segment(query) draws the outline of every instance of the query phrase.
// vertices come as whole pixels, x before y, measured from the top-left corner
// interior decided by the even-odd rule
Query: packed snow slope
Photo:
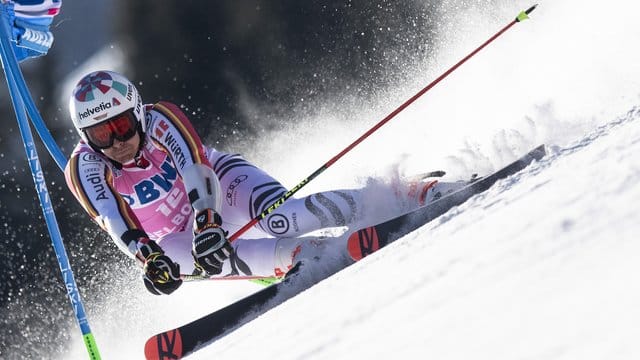
[[[541,2],[532,19],[517,25],[305,188],[304,193],[365,184],[369,176],[386,177],[391,169],[407,174],[443,168],[451,178],[464,178],[475,172],[490,173],[541,143],[550,144],[546,158],[359,263],[318,284],[223,339],[192,355],[193,359],[376,359],[380,358],[497,359],[639,359],[640,306],[640,256],[638,204],[640,200],[640,96],[639,3],[626,0],[611,0],[607,4],[569,0]],[[295,113],[273,134],[268,134],[243,153],[289,186],[293,186],[504,25],[532,3],[505,1],[448,1],[439,6],[437,45],[414,70],[412,78],[366,98],[337,96],[312,114]],[[92,328],[104,358],[142,358],[144,342],[149,336],[201,316],[257,289],[254,284],[240,282],[190,283],[168,298],[147,295],[132,266],[131,274],[110,280],[113,287],[101,303],[87,305]],[[63,359],[87,357],[76,326],[69,326],[74,342]],[[47,347],[34,341],[33,348]]]
[[[635,110],[619,121],[606,125],[567,147],[552,147],[549,156],[520,173],[500,182],[487,192],[450,211],[439,219],[301,294],[193,356],[198,359],[224,358],[349,359],[416,358],[455,359],[637,359],[640,355],[637,333],[640,328],[640,286],[636,277],[640,269],[639,216],[636,205],[640,197],[640,110]]]

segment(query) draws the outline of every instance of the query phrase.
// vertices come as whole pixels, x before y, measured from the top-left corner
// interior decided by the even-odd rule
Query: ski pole
[[[228,241],[233,241],[260,221],[280,206],[287,200],[307,184],[336,162],[343,156],[393,118],[399,113],[436,85],[481,50],[517,23],[529,19],[528,15],[537,7],[537,4],[532,6],[528,9],[519,13],[515,19],[461,60],[393,111],[352,143],[310,175],[304,179],[249,222],[233,234]]]
[[[39,159],[27,117],[24,101],[18,89],[15,71],[21,74],[11,42],[11,30],[7,21],[6,4],[0,4],[0,54],[8,87],[24,145],[35,186],[44,216],[67,290],[67,294],[70,300],[86,346],[90,359],[95,360],[101,359],[94,336],[91,331],[76,283],[70,265],[48,191]]]

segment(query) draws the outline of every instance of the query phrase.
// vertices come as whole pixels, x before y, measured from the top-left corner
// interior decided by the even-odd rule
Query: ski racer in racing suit
[[[97,71],[84,76],[73,90],[69,106],[71,118],[82,139],[73,151],[65,171],[66,181],[73,194],[95,222],[106,231],[123,252],[136,259],[142,267],[145,286],[153,294],[170,294],[182,284],[181,273],[198,273],[213,277],[283,276],[301,258],[311,256],[323,246],[317,238],[301,236],[321,228],[347,226],[361,220],[366,215],[362,192],[358,190],[325,191],[298,199],[291,198],[255,226],[253,235],[240,238],[231,243],[227,239],[228,233],[236,231],[284,195],[287,190],[275,179],[237,154],[226,153],[203,145],[187,117],[176,105],[161,101],[152,105],[144,105],[136,87],[123,75],[110,71]],[[422,185],[401,190],[416,199],[409,207],[417,207],[429,200],[430,192],[435,194],[436,180]],[[381,221],[407,209],[384,210],[366,220]]]

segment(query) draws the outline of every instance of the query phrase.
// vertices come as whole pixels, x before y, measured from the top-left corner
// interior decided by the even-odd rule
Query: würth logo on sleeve
[[[163,120],[161,120],[155,130],[155,135],[158,139],[162,139],[165,133],[168,129],[169,127],[167,123]]]

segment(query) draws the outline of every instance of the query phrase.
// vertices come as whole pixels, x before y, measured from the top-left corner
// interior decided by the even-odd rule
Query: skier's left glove
[[[1,11],[3,16],[10,26],[13,47],[18,61],[24,60],[28,58],[37,57],[46,55],[54,40],[53,34],[49,31],[49,27],[52,22],[54,16],[58,14],[61,6],[61,0],[31,0],[26,2],[18,1],[9,1],[0,5],[2,7]]]
[[[192,252],[195,262],[195,268],[206,275],[214,275],[222,273],[223,262],[233,254],[234,250],[226,237],[228,233],[221,228],[222,218],[212,209],[205,209],[196,214],[195,220],[193,245]]]
[[[155,295],[159,295],[163,294],[168,295],[175,291],[182,283],[180,276],[179,264],[173,262],[169,257],[165,255],[163,251],[155,241],[147,239],[143,239],[139,241],[139,249],[136,257],[142,262],[143,270],[143,277],[144,283],[148,291]]]

